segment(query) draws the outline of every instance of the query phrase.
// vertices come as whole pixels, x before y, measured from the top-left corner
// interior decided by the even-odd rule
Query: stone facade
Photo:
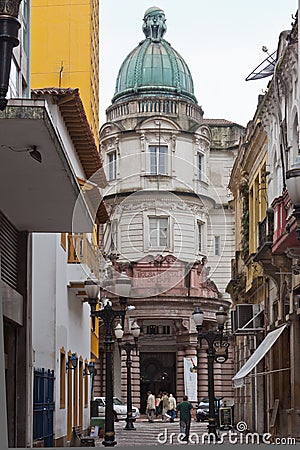
[[[192,317],[195,306],[200,305],[205,314],[204,329],[216,328],[215,313],[221,305],[229,311],[230,301],[225,289],[230,277],[230,261],[233,256],[234,243],[233,238],[234,216],[229,203],[228,181],[243,127],[225,120],[204,119],[202,110],[194,96],[191,75],[181,56],[154,30],[155,37],[151,34],[126,58],[120,69],[112,104],[107,110],[107,122],[100,128],[100,144],[109,185],[102,194],[110,213],[110,223],[104,227],[104,252],[111,257],[115,271],[114,276],[124,269],[133,279],[129,302],[137,308],[129,314],[124,339],[129,338],[130,320],[136,319],[142,330],[139,342],[139,354],[133,356],[133,402],[144,411],[147,390],[172,392],[180,401],[184,393],[184,358],[198,358],[198,391],[196,400],[208,395],[207,382],[207,359],[205,346],[198,348],[196,330]],[[231,376],[233,372],[231,351],[226,364],[215,364],[215,393],[232,402]],[[115,390],[126,400],[126,372],[123,355],[122,362],[115,358]],[[95,389],[103,392],[103,384],[96,380]],[[118,377],[118,369],[122,370],[121,381]],[[151,76],[147,76],[151,65]]]
[[[234,195],[237,228],[236,237],[236,258],[233,264],[232,278],[227,288],[237,309],[244,304],[260,306],[262,313],[252,324],[253,331],[242,329],[236,333],[235,344],[235,365],[236,371],[242,368],[266,336],[274,330],[282,328],[283,332],[262,359],[245,379],[244,385],[235,389],[236,419],[247,423],[248,427],[260,433],[269,432],[274,436],[293,436],[299,440],[300,381],[299,374],[299,306],[299,242],[296,236],[296,221],[292,214],[293,208],[286,187],[286,172],[294,162],[299,152],[298,43],[298,19],[296,18],[291,30],[282,32],[279,37],[276,61],[272,78],[268,85],[268,89],[264,96],[260,96],[258,106],[253,119],[248,124],[245,135],[241,142],[238,155],[231,176],[230,187]],[[264,391],[264,397],[257,394]]]

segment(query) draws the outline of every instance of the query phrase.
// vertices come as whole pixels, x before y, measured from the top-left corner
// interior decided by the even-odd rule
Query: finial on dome
[[[159,42],[163,37],[166,31],[167,27],[165,22],[166,22],[164,11],[158,7],[154,6],[147,9],[144,15],[143,31],[146,37],[150,39],[155,42]]]

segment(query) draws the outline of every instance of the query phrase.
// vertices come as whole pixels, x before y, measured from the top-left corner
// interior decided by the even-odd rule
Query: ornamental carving
[[[199,138],[195,138],[195,146],[200,150],[203,152],[207,151],[209,148],[208,144],[201,139]]]
[[[154,209],[159,209],[165,211],[187,211],[194,215],[199,215],[204,212],[208,212],[208,208],[203,205],[205,204],[194,205],[196,204],[191,205],[186,203],[183,201],[168,201],[166,199],[162,200],[137,201],[130,202],[125,200],[122,204],[116,206],[115,213],[122,213],[122,211],[142,211]]]
[[[1,15],[5,15],[12,16],[16,18],[18,17],[20,2],[21,4],[21,0],[0,0],[0,13]]]
[[[296,265],[295,263],[292,267],[292,271],[294,275],[300,275],[300,260],[297,260]]]
[[[137,124],[137,119],[135,118],[127,118],[122,120],[122,125],[125,130],[134,130]]]
[[[145,135],[143,132],[140,137],[140,143],[141,151],[144,152],[145,150]]]

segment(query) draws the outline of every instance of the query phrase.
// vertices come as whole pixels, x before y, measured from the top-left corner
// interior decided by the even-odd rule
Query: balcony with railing
[[[93,270],[94,275],[99,279],[100,273],[99,273],[101,254],[100,248],[92,243],[85,234],[68,234],[68,286],[76,288],[83,288],[83,283]]]
[[[272,251],[277,254],[285,253],[288,248],[298,247],[298,243],[295,230],[296,224],[293,216],[292,215],[292,206],[287,190],[283,194],[283,195],[277,198],[273,201],[272,206],[275,212],[274,231],[274,235]]]
[[[265,218],[261,221],[257,223],[257,251],[258,253],[262,251],[265,246],[269,248],[273,245],[274,237],[274,209],[272,208],[268,208],[266,212],[266,214]]]
[[[245,269],[243,260],[241,256],[241,252],[236,250],[235,258],[231,260],[231,279],[226,287],[226,292],[230,294],[233,302],[239,302],[243,300],[243,294],[245,291],[245,285],[246,281],[245,274]]]

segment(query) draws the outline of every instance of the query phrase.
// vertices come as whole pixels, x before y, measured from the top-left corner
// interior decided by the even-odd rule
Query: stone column
[[[184,361],[185,351],[183,347],[181,347],[177,349],[177,353],[176,358],[177,359],[176,364],[177,371],[176,374],[176,390],[177,402],[183,401],[182,400],[184,393]]]
[[[134,350],[132,353],[132,367],[131,371],[132,381],[132,404],[137,407],[141,409],[141,403],[140,382],[140,359],[139,350],[137,354]]]
[[[132,362],[131,369],[131,379],[132,401],[133,405],[139,408],[141,407],[140,402],[141,401],[140,396],[140,360],[139,351],[136,355],[136,351],[134,348],[131,352],[131,358]],[[122,401],[127,402],[127,374],[126,359],[126,355],[125,351],[122,351],[121,362],[121,391]]]
[[[198,365],[197,363],[198,370],[198,398],[199,402],[203,397],[208,397],[208,372],[207,355],[206,351],[207,347],[208,346],[204,344],[204,340],[202,346],[198,348]]]

